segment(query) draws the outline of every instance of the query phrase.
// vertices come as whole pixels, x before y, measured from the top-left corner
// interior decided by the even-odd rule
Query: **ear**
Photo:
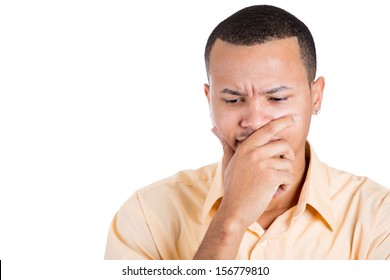
[[[325,85],[325,81],[324,77],[320,77],[316,79],[318,80],[313,81],[311,85],[312,105],[312,114],[316,115],[317,114],[318,114],[321,108],[321,106],[323,95]]]
[[[204,91],[209,104],[210,106],[210,87],[209,85],[205,83],[204,86]]]

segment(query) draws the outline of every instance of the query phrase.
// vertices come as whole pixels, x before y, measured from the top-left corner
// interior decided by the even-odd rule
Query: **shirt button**
[[[263,240],[265,241],[260,242],[260,244],[263,248],[264,247],[267,245],[267,240]]]

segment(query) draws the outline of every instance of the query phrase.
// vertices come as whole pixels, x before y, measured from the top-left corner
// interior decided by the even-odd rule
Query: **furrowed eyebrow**
[[[264,91],[263,94],[272,94],[286,90],[291,89],[290,87],[286,86],[277,86],[279,87],[272,88]],[[228,94],[238,96],[247,96],[247,93],[238,91],[237,90],[233,90],[228,88],[223,88],[225,89],[221,90],[221,93],[226,94]]]
[[[264,90],[264,94],[272,94],[282,91],[287,90],[292,88],[285,86],[280,86],[278,87],[272,88],[265,91]]]
[[[242,92],[226,88],[225,87],[222,91],[221,89],[221,93],[233,95],[240,96],[244,96],[248,95],[244,92]]]

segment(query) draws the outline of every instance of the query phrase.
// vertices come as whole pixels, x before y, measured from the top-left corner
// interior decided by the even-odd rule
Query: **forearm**
[[[230,217],[227,219],[217,213],[217,214],[212,221],[198,250],[194,258],[196,260],[215,260],[220,259],[224,260],[235,259],[237,255],[240,244],[246,229],[246,227],[242,226],[239,221]]]

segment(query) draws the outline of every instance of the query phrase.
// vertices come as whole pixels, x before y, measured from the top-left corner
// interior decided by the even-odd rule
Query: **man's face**
[[[299,115],[301,120],[298,125],[289,128],[278,134],[278,138],[288,140],[295,153],[303,153],[310,124],[311,114],[320,108],[324,83],[322,77],[309,85],[307,73],[301,58],[298,42],[296,37],[286,39],[276,40],[252,46],[239,46],[230,44],[218,39],[215,43],[210,54],[209,75],[210,85],[205,85],[205,92],[208,99],[213,124],[229,145],[234,150],[255,131],[274,119],[287,115]]]

